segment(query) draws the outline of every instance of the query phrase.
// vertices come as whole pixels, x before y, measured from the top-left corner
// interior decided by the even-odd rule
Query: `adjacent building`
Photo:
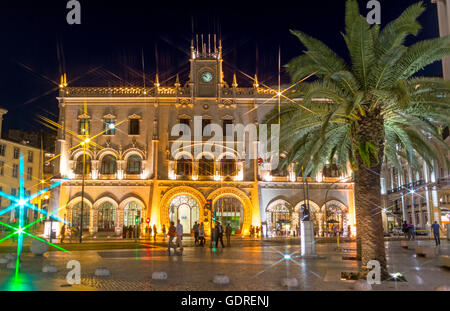
[[[37,192],[42,189],[42,178],[43,174],[42,167],[42,154],[41,149],[25,144],[23,144],[7,139],[0,138],[0,190],[13,196],[19,196],[19,188],[20,178],[23,178],[25,187],[25,194],[28,195]],[[0,220],[7,223],[12,223],[16,218],[18,211],[12,209],[12,211],[0,216]],[[0,211],[10,206],[12,202],[4,197],[0,197]],[[24,175],[20,176],[20,154],[23,154],[24,164]],[[27,216],[28,220],[35,219],[39,216],[33,211],[28,211]],[[1,128],[1,121],[4,115],[8,111],[4,109],[0,109],[0,130]],[[41,196],[31,201],[32,204],[40,205]]]

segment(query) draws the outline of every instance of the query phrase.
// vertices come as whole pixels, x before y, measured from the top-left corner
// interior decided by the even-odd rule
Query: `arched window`
[[[220,164],[220,171],[222,176],[233,176],[237,175],[236,163],[234,159],[221,159]]]
[[[82,154],[77,158],[76,163],[75,174],[79,174],[79,175],[83,174],[83,154]],[[91,171],[91,160],[90,156],[86,154],[85,156],[84,154],[84,160],[85,174],[89,174]]]
[[[140,220],[142,216],[142,210],[141,205],[137,202],[136,201],[132,201],[127,204],[124,210],[124,226],[132,226],[136,225],[136,217]]]
[[[116,209],[114,205],[110,202],[104,202],[99,206],[98,211],[98,231],[114,231],[115,225],[116,213]]]
[[[214,160],[204,156],[199,160],[199,175],[202,176],[212,176],[214,173]]]
[[[142,160],[140,156],[138,155],[132,155],[128,157],[127,164],[127,171],[126,169],[127,174],[140,174],[141,172]]]
[[[71,224],[73,227],[77,228],[80,226],[81,222],[81,202],[78,202],[72,207]],[[83,222],[82,220],[83,226],[83,231],[88,231],[89,229],[90,209],[89,205],[85,202],[84,201],[83,210]]]
[[[116,164],[116,158],[112,155],[108,154],[103,157],[101,164],[101,169],[100,173],[103,174],[115,174],[116,172],[117,167]]]

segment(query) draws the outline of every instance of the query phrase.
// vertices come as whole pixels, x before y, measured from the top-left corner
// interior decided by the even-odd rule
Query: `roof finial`
[[[256,88],[259,87],[259,83],[258,80],[257,75],[255,72],[254,84],[252,85]]]
[[[174,87],[180,87],[179,74],[177,74],[176,77],[176,81],[174,85],[176,86]]]
[[[159,78],[158,72],[157,74],[156,72],[155,85],[154,83],[155,87],[160,87]]]
[[[236,88],[238,86],[235,72],[233,75],[233,80],[232,87]]]

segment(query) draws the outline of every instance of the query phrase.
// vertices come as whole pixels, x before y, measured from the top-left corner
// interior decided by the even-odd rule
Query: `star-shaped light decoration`
[[[0,197],[4,197],[13,203],[8,207],[0,211],[0,216],[5,214],[19,207],[18,226],[11,225],[0,221],[0,225],[4,226],[14,231],[0,240],[0,243],[17,235],[16,267],[15,272],[17,278],[19,271],[19,264],[23,246],[23,241],[24,235],[26,235],[43,242],[63,251],[68,252],[68,251],[44,239],[27,232],[27,229],[33,225],[49,216],[58,221],[68,224],[65,220],[58,217],[30,203],[31,200],[56,187],[63,183],[66,179],[57,182],[48,187],[28,196],[25,195],[24,170],[24,158],[22,153],[20,153],[19,161],[20,161],[19,169],[20,173],[19,180],[19,197],[13,196],[2,191],[0,191]],[[25,214],[28,209],[36,211],[44,215],[46,215],[27,225],[24,224],[25,220]]]

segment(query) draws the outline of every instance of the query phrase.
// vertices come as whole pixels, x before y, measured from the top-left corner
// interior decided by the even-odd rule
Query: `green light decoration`
[[[25,235],[46,243],[62,251],[69,252],[63,248],[30,233],[25,231],[33,225],[43,220],[48,216],[58,221],[68,224],[65,220],[46,211],[30,203],[31,200],[56,187],[63,183],[67,178],[57,182],[48,187],[28,196],[25,195],[24,168],[24,158],[22,152],[19,158],[20,162],[19,169],[20,173],[19,182],[19,195],[18,197],[10,195],[0,190],[0,197],[4,197],[12,202],[12,205],[0,211],[0,216],[14,210],[18,207],[19,209],[18,225],[16,226],[4,223],[0,221],[0,225],[4,226],[14,231],[0,240],[0,243],[17,235],[18,236],[17,243],[16,262],[15,277],[18,278],[19,274],[19,268],[20,258],[23,248],[23,240]],[[25,219],[25,213],[28,209],[36,211],[44,215],[46,215],[27,225],[24,225]]]

